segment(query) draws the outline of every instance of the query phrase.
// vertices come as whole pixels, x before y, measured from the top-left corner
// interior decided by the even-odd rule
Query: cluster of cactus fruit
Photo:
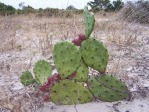
[[[50,65],[47,61],[43,60],[38,60],[40,61],[36,62],[33,69],[35,78],[34,79],[31,73],[32,72],[27,71],[23,72],[20,78],[22,85],[23,83],[26,87],[27,86],[36,82],[39,86],[39,89],[43,92],[48,92],[48,96],[43,97],[45,101],[49,100],[49,99],[56,104],[69,105],[83,103],[90,102],[94,100],[98,100],[111,102],[120,100],[125,99],[129,96],[129,92],[126,86],[122,81],[117,79],[112,75],[106,74],[106,69],[108,61],[108,53],[107,49],[103,44],[103,43],[96,39],[90,36],[93,30],[95,21],[93,13],[89,12],[87,7],[84,8],[85,30],[85,36],[84,34],[80,34],[79,33],[78,38],[76,38],[70,42],[66,41],[64,42],[60,42],[55,45],[53,51],[53,58],[55,67],[58,73],[56,73],[52,75],[52,70]],[[89,68],[91,68],[99,72],[99,75],[89,75]],[[84,86],[85,83],[88,86]]]

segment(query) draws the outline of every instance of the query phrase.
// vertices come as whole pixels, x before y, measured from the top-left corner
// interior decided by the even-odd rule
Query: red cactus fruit
[[[51,77],[48,78],[48,84],[52,86],[55,82],[59,82],[61,79],[60,75],[58,73],[54,73]]]
[[[45,83],[38,88],[43,92],[48,92],[49,90],[50,85],[46,82],[47,83]]]
[[[80,34],[82,33],[78,34],[78,38],[77,36],[76,38],[72,40],[72,44],[73,42],[76,46],[80,46],[82,42],[86,39],[84,34]]]
[[[82,41],[83,40],[78,39],[80,38],[78,37],[74,39],[73,38],[72,43],[73,43],[78,46],[80,46]]]
[[[78,35],[79,39],[83,41],[84,40],[86,39],[85,35],[81,33],[79,34]]]
[[[43,96],[43,100],[46,102],[48,102],[50,99],[49,95],[47,94]]]

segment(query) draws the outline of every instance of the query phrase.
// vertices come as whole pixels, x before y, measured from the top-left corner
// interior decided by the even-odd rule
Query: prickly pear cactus
[[[97,76],[93,77],[93,76],[88,79],[88,84],[89,90],[93,93],[94,97],[102,101],[106,101],[110,102],[126,99],[129,95],[128,89],[127,88],[123,82],[119,80],[118,80],[114,77],[111,75],[103,75],[101,76]]]
[[[80,104],[92,101],[93,99],[92,95],[87,88],[86,88],[81,84],[83,83],[76,82],[73,80],[63,80],[53,86],[52,87],[50,90],[50,95],[51,101],[55,103],[55,104],[70,105],[76,104]]]
[[[94,24],[95,22],[94,14],[88,11],[88,8],[87,5],[84,9],[84,14],[85,28],[85,37],[88,39],[90,36],[94,28]]]
[[[67,78],[70,74],[74,73],[79,67],[81,62],[81,56],[79,51],[76,46],[71,43],[67,42],[59,42],[61,43],[57,43],[54,48],[53,53],[54,60],[55,66],[57,70],[60,75],[61,78],[63,79]]]
[[[81,55],[85,63],[92,68],[100,72],[100,73],[104,73],[106,71],[106,67],[108,62],[108,52],[106,48],[101,42],[94,39],[90,39],[92,38],[88,39],[84,41],[83,42],[81,45],[80,49],[81,51]]]
[[[43,60],[39,60],[39,61],[35,63],[33,70],[35,75],[35,79],[36,79],[38,83],[43,84],[45,83],[43,82],[46,82],[48,77],[51,76],[52,72],[52,69],[50,65],[47,61]]]
[[[45,102],[46,101],[49,101],[50,98],[52,102],[56,104],[68,105],[81,104],[92,101],[95,99],[98,99],[102,101],[106,101],[111,102],[120,100],[125,99],[128,97],[130,98],[131,95],[124,83],[114,77],[110,75],[106,75],[105,73],[108,61],[108,52],[105,46],[99,41],[95,39],[89,38],[93,30],[94,26],[95,19],[93,14],[89,12],[87,7],[86,6],[84,10],[85,28],[85,35],[83,34],[79,34],[78,37],[73,40],[72,39],[72,43],[68,42],[62,42],[58,43],[54,46],[53,53],[53,57],[55,66],[58,72],[58,73],[52,75],[52,71],[51,67],[47,61],[43,60],[39,60],[39,61],[35,63],[33,70],[34,71],[35,79],[33,79],[32,74],[28,71],[23,72],[21,77],[20,78],[21,82],[26,86],[30,85],[31,84],[36,84],[41,91],[49,94],[50,95],[45,94],[43,98]],[[98,76],[94,76],[88,77],[89,71],[88,67],[90,67],[98,71],[102,74],[104,74],[105,75]],[[87,87],[83,87],[83,82],[87,82]],[[75,47],[78,46],[80,47]]]
[[[88,77],[89,71],[88,67],[86,66],[84,62],[82,62],[81,65],[76,72],[76,76],[72,79],[80,82],[83,82],[87,81]]]
[[[31,72],[27,71],[23,71],[25,72],[22,72],[22,74],[20,78],[21,83],[25,86],[27,86],[33,84],[34,80],[32,75]]]

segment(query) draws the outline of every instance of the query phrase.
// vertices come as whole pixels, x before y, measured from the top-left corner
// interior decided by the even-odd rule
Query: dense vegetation
[[[10,15],[15,14],[16,10],[15,8],[9,5],[5,5],[4,3],[0,3],[0,15]]]
[[[117,11],[121,9],[122,7],[123,9],[124,4],[125,3],[121,1],[123,0],[115,0],[112,2],[109,0],[93,0],[95,1],[88,2],[88,4],[91,8],[93,11],[102,11],[100,10],[109,11]]]
[[[47,17],[54,16],[59,16],[57,15],[61,16],[65,16],[65,17],[69,16],[73,13],[81,13],[84,11],[82,10],[78,10],[71,5],[66,8],[66,10],[62,9],[61,11],[61,9],[53,8],[49,8],[41,9],[43,8],[35,9],[32,7],[28,5],[29,6],[24,6],[21,2],[19,5],[20,9],[16,9],[13,7],[9,5],[7,5],[3,3],[0,2],[0,15],[4,16],[13,15],[17,15],[28,14],[32,13],[37,15],[38,16],[49,16]]]
[[[8,15],[12,15],[17,14],[15,15],[26,14],[33,13],[41,15],[46,15],[44,14],[49,13],[49,17],[50,16],[54,14],[54,16],[57,12],[59,15],[61,12],[62,14],[64,10],[67,14],[69,12],[77,13],[81,13],[84,11],[76,9],[73,5],[68,6],[66,9],[66,10],[55,9],[49,8],[44,9],[40,8],[39,9],[35,9],[32,7],[28,5],[28,6],[23,5],[26,3],[22,2],[19,4],[18,4],[20,8],[21,9],[16,9],[13,7],[0,2],[0,15],[6,16]],[[91,8],[91,10],[96,11],[104,10],[107,11],[113,11],[120,10],[123,6],[125,4],[121,1],[123,0],[119,0],[113,1],[111,4],[110,0],[95,0],[91,2],[88,2],[88,4]],[[58,12],[60,11],[60,13],[59,13]]]

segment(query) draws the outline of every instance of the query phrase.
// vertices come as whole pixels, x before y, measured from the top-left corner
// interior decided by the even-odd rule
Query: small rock
[[[13,85],[12,90],[15,91],[20,90],[20,89],[24,88],[23,84],[19,82],[17,82]]]
[[[127,71],[129,71],[133,70],[133,67],[129,67],[128,69],[127,67]]]
[[[128,77],[135,77],[139,75],[136,73],[130,73],[129,72]]]
[[[56,69],[55,68],[52,72],[52,74],[58,73]]]
[[[137,90],[137,88],[132,88],[131,87],[130,92],[136,92]]]
[[[149,67],[146,67],[147,70],[149,70]]]
[[[149,80],[144,80],[140,82],[143,87],[149,87]]]

